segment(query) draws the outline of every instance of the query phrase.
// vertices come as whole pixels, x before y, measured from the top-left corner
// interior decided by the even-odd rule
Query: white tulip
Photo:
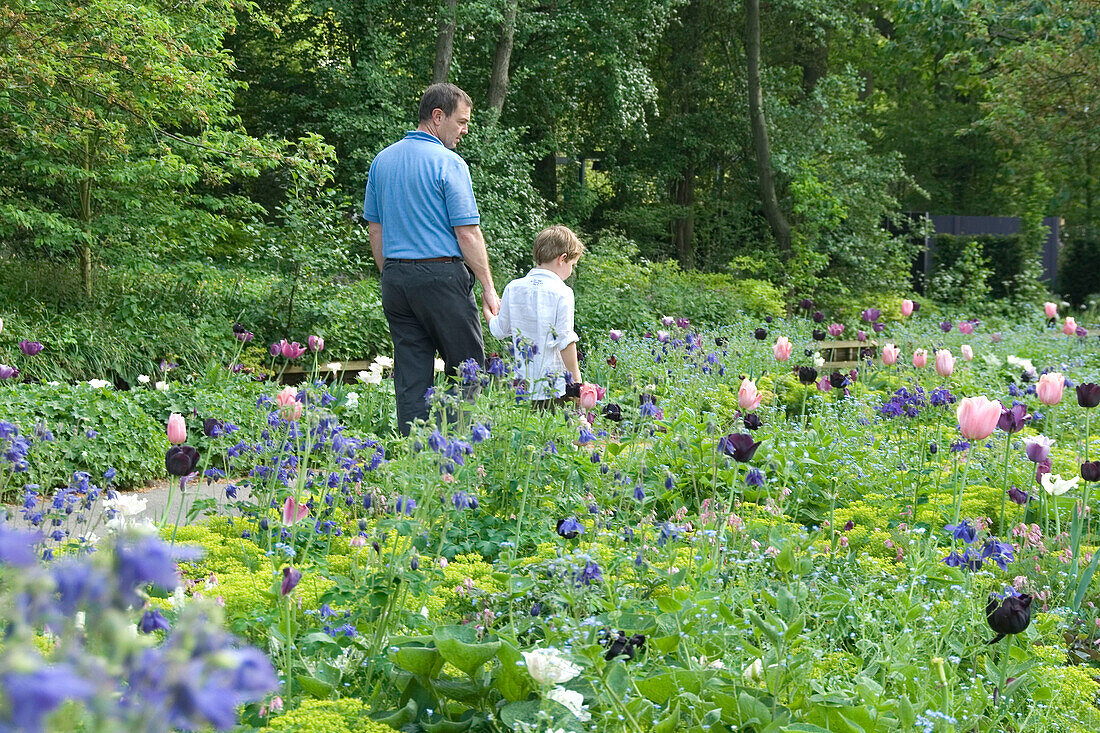
[[[445,367],[445,363],[443,359],[436,358],[434,362],[434,368],[435,372],[440,372],[444,371]]]
[[[88,381],[89,385],[94,388],[99,389],[106,388],[112,384],[107,380],[97,379],[93,379]]]
[[[1078,476],[1068,480],[1062,479],[1060,475],[1056,475],[1048,473],[1042,475],[1040,481],[1043,488],[1050,494],[1054,496],[1060,496],[1077,487],[1080,477]]]
[[[558,686],[552,689],[546,694],[546,698],[557,702],[565,707],[581,722],[585,722],[591,719],[591,715],[587,710],[583,703],[584,699],[581,693]]]
[[[155,383],[155,389],[159,391],[167,391],[169,387],[168,383],[165,381],[159,381]]]
[[[137,381],[141,384],[148,384],[151,380],[150,376],[143,374],[137,376]]]
[[[382,378],[380,373],[372,370],[370,371],[364,370],[357,373],[357,378],[364,383],[370,385],[376,385],[381,384]]]

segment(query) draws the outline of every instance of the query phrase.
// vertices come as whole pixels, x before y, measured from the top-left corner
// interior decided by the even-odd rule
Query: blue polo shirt
[[[449,256],[462,256],[453,227],[478,224],[480,220],[467,164],[457,153],[445,147],[439,139],[429,133],[412,130],[401,140],[387,147],[374,158],[370,167],[366,187],[363,216],[367,221],[381,224],[383,233],[383,254],[385,258],[418,259]]]

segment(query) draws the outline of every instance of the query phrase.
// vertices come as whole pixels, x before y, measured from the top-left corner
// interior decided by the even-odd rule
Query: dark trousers
[[[484,349],[479,311],[473,293],[474,276],[464,262],[418,262],[385,260],[381,278],[382,304],[394,346],[394,377],[398,424],[401,433],[408,436],[413,420],[429,418],[429,407],[424,395],[434,380],[434,362],[437,353],[443,358],[447,375],[454,377],[460,364],[471,358],[484,367]]]

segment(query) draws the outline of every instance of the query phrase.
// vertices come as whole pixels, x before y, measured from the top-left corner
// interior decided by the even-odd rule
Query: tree
[[[225,188],[236,176],[252,176],[279,161],[281,146],[245,135],[233,113],[232,59],[220,45],[224,34],[233,27],[233,4],[228,0],[209,0],[173,5],[97,0],[11,0],[0,18],[0,179],[6,182],[0,213],[0,232],[19,244],[52,254],[78,253],[85,294],[92,294],[92,258],[131,246],[155,257],[163,244],[187,249],[225,235],[234,216],[256,211],[253,204]]]

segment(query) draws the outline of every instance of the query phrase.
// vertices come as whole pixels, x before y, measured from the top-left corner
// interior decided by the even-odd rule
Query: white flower
[[[435,372],[440,372],[444,371],[445,367],[445,363],[443,359],[436,358],[434,362],[434,368]]]
[[[60,386],[60,382],[56,381],[50,381],[46,383],[48,386],[57,387],[55,386]]]
[[[141,384],[148,384],[151,380],[150,376],[143,374],[137,376],[137,381]]]
[[[155,389],[159,391],[167,391],[169,387],[168,383],[165,381],[159,381],[155,383]]]
[[[1036,371],[1034,366],[1031,360],[1018,357],[1014,355],[1009,355],[1006,360],[1009,365],[1015,366],[1026,372],[1031,373]]]
[[[824,366],[825,362],[824,358],[820,356],[816,356],[814,359],[814,365],[819,368]]]
[[[321,369],[332,372],[338,372],[342,370],[343,366],[341,362],[332,362],[325,364]]]
[[[584,699],[581,693],[558,686],[549,691],[545,698],[555,701],[567,708],[579,721],[585,722],[591,719],[591,717],[583,703]]]
[[[759,682],[763,681],[763,675],[764,671],[762,659],[758,658],[744,670],[742,674],[747,681],[754,682]]]
[[[345,405],[348,407],[357,407],[360,395],[356,392],[348,392],[345,397]]]
[[[105,388],[111,385],[110,381],[99,379],[93,379],[88,381],[88,384],[92,387],[98,389]]]
[[[1043,488],[1050,494],[1054,496],[1060,496],[1072,489],[1075,489],[1080,479],[1080,475],[1068,480],[1063,480],[1060,475],[1056,475],[1048,473],[1042,475],[1040,480]]]
[[[564,658],[558,650],[552,647],[545,649],[537,649],[531,652],[522,652],[529,673],[535,681],[545,685],[554,685],[569,681],[581,673],[581,668],[572,662]]]
[[[144,511],[147,504],[147,499],[138,497],[131,494],[117,494],[114,498],[108,499],[103,502],[104,509],[112,510],[123,516],[130,517],[136,516],[140,514]]]
[[[380,355],[376,356],[370,368],[373,368],[377,365],[379,369],[385,369],[392,368],[394,364],[393,358]]]
[[[357,378],[366,384],[371,385],[376,385],[381,384],[382,376],[379,372],[364,370],[357,373]]]

